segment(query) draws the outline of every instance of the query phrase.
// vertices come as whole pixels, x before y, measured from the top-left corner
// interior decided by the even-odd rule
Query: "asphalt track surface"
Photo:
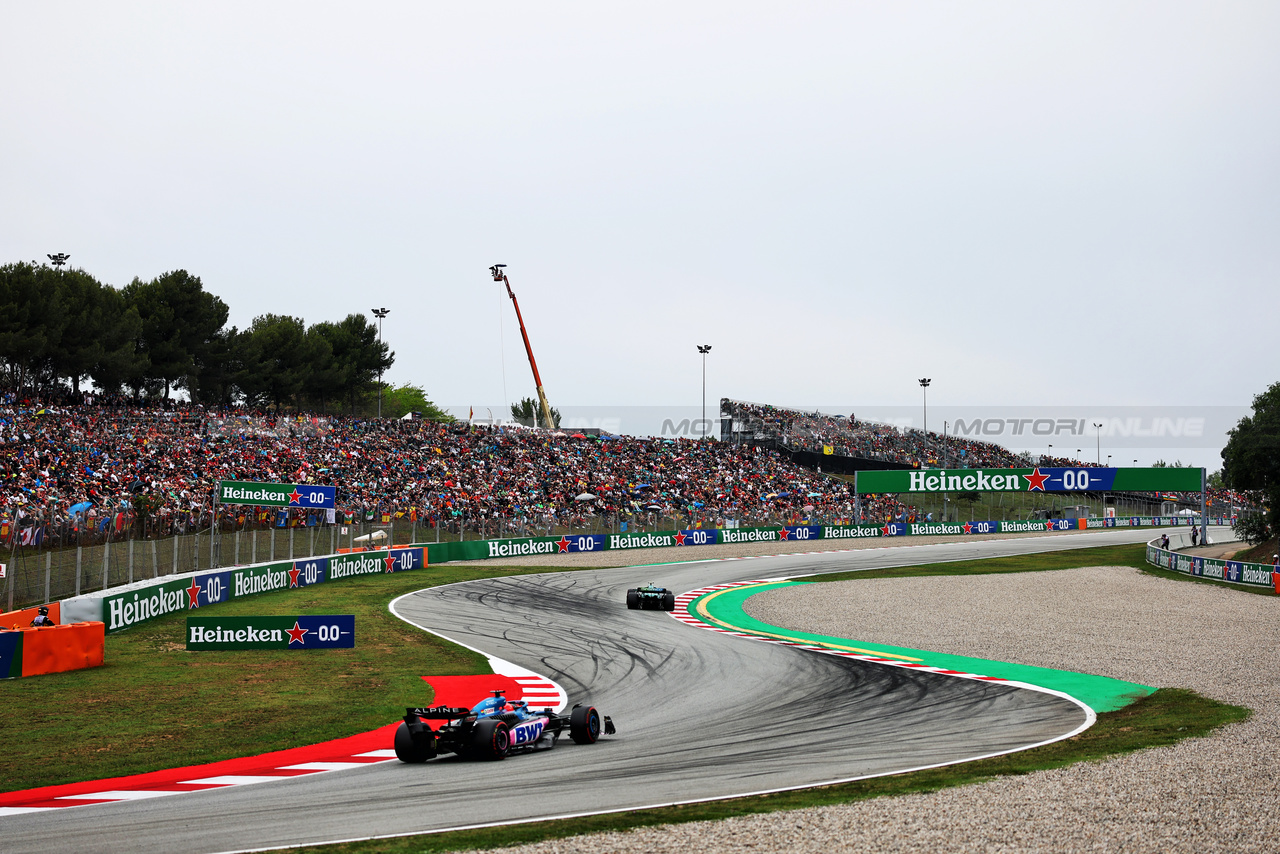
[[[288,780],[145,800],[69,808],[0,818],[0,840],[8,851],[215,852],[249,850],[643,807],[810,785],[970,759],[1061,738],[1084,724],[1087,714],[1073,702],[1051,694],[830,656],[698,630],[658,612],[628,611],[624,604],[624,589],[651,581],[679,592],[727,582],[1031,553],[1146,541],[1149,530],[1118,530],[1081,534],[607,569],[480,580],[421,591],[399,600],[395,610],[408,621],[554,679],[567,689],[571,702],[588,702],[614,718],[619,733],[587,747],[563,739],[557,749],[482,764],[446,757],[415,766],[395,761]]]

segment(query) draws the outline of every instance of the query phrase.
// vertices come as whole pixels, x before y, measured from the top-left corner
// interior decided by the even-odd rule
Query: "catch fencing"
[[[0,610],[9,611],[142,581],[222,567],[332,554],[343,548],[353,548],[357,539],[371,534],[378,538],[373,545],[407,544],[426,531],[406,520],[401,524],[358,524],[220,531],[215,534],[209,529],[161,539],[132,539],[41,549],[14,546],[5,559],[5,577],[0,580]]]

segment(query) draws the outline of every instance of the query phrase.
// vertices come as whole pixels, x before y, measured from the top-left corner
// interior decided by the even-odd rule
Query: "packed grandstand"
[[[735,401],[726,398],[721,401],[722,416],[734,419],[734,429],[754,436],[771,438],[787,448],[924,467],[976,468],[981,467],[1016,468],[1032,465],[1034,460],[1024,454],[1016,454],[1000,445],[918,430],[900,430],[895,426],[814,412],[810,413],[776,406]],[[1069,465],[1081,465],[1073,461]]]
[[[588,526],[718,526],[755,523],[914,520],[915,508],[886,495],[856,501],[848,482],[798,465],[782,450],[750,444],[583,434],[474,425],[204,409],[187,405],[139,406],[122,401],[55,404],[10,396],[0,410],[0,470],[4,493],[0,534],[19,544],[52,546],[126,537],[165,537],[211,526],[211,492],[219,479],[336,485],[341,517],[327,518],[324,511],[279,511],[231,506],[219,507],[222,530],[395,518],[456,532],[511,537]],[[909,465],[967,467],[1021,467],[1028,459],[988,443],[950,440],[944,451],[937,436],[782,408],[729,403],[728,413],[782,439],[785,446],[834,445],[840,453]],[[1236,502],[1241,497],[1223,493],[1216,497]]]

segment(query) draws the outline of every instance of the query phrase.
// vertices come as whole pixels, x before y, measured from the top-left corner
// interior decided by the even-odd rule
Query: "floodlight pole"
[[[712,345],[697,345],[698,351],[703,357],[702,362],[702,424],[705,438],[708,433],[708,426],[705,414],[706,366],[706,356],[712,350]]]
[[[379,340],[379,354],[378,397],[377,418],[382,418],[382,401],[383,389],[382,376],[383,372],[381,354],[382,334],[382,321],[389,313],[389,309],[385,308],[372,308],[372,313],[378,318]]]
[[[523,341],[535,380],[536,390],[546,425],[552,430],[555,426],[555,422],[543,386],[517,300],[510,285],[509,280],[503,269],[506,265],[502,264],[495,264],[490,269],[494,281],[504,283],[508,294],[514,305]]]
[[[920,378],[918,381],[922,388],[923,400],[923,410],[924,432],[927,441],[927,389],[931,382],[931,378]]]
[[[1100,446],[1100,429],[1102,425],[1101,423],[1092,423],[1096,430],[1097,450],[1097,462],[1099,466],[1101,465]]]

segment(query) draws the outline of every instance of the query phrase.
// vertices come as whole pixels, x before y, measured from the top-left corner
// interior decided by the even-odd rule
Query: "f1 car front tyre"
[[[595,743],[600,738],[601,728],[601,716],[594,707],[586,706],[578,706],[573,709],[570,718],[570,734],[573,741],[579,745]]]
[[[669,612],[675,610],[675,600],[674,593],[668,592],[662,596],[662,609]]]
[[[401,761],[407,763],[422,763],[436,755],[426,746],[415,743],[411,735],[407,723],[401,722],[396,732],[394,740],[394,747],[397,758]]]
[[[486,719],[478,722],[475,726],[472,733],[471,749],[467,754],[473,758],[491,760],[500,760],[505,758],[509,753],[511,742],[509,726],[503,721],[492,719]]]
[[[628,589],[626,595],[626,602],[628,609],[634,610],[640,608],[640,599],[638,589]]]

